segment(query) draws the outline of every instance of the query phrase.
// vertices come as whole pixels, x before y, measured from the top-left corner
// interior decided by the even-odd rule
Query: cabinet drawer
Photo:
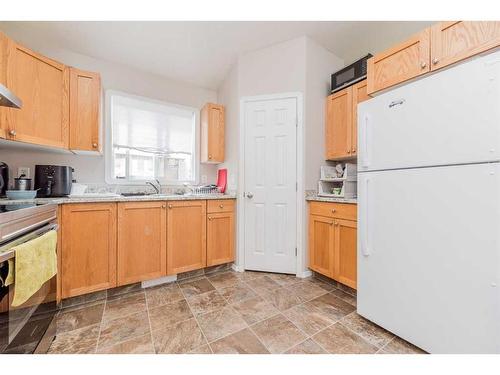
[[[327,217],[338,218],[350,220],[357,220],[357,204],[328,203],[330,202],[310,202],[309,206],[311,215],[317,215]]]
[[[207,203],[207,211],[208,213],[229,212],[233,212],[234,210],[235,201],[230,199],[225,199],[221,200],[208,200]]]

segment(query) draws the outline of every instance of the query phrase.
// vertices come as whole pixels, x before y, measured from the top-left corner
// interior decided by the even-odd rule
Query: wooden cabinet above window
[[[211,103],[207,103],[201,110],[201,163],[220,163],[224,162],[225,134],[225,108],[221,105]]]
[[[100,98],[101,88],[100,77],[98,73],[88,72],[74,68],[70,68],[70,128],[69,149],[76,151],[100,151],[99,116]]]

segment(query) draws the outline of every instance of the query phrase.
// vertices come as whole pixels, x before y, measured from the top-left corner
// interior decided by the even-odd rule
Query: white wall
[[[217,93],[217,101],[225,106],[225,162],[219,167],[228,169],[228,189],[232,191],[237,190],[238,172],[239,138],[239,87],[238,74],[239,66],[235,63],[225,78]]]
[[[320,176],[320,166],[326,164],[325,159],[325,98],[329,95],[331,83],[330,77],[332,73],[344,67],[344,61],[327,50],[313,40],[308,38],[306,45],[306,71],[305,75],[306,79],[305,104],[305,161],[304,180],[305,190],[317,190],[318,186],[317,184]]]
[[[23,35],[22,30],[5,30],[6,34],[28,47],[68,65],[91,71],[100,72],[103,90],[112,89],[177,104],[200,108],[207,102],[214,102],[218,99],[215,91],[196,87],[176,82],[163,77],[134,69],[121,65],[78,54],[67,50],[62,50],[49,45],[38,44],[32,45],[29,35]],[[17,167],[24,166],[32,168],[32,175],[35,164],[50,164],[69,165],[75,168],[75,176],[82,183],[104,183],[104,156],[85,156],[54,153],[47,151],[28,150],[21,148],[5,148],[0,145],[0,160],[7,163],[11,169],[11,176],[17,176]],[[202,165],[200,169],[200,175],[206,175],[209,182],[215,182],[217,166]]]
[[[276,93],[295,92],[302,93],[304,100],[303,116],[304,132],[304,150],[303,171],[304,189],[298,193],[300,197],[304,196],[304,190],[317,188],[320,166],[324,164],[324,103],[329,91],[330,74],[344,66],[342,60],[307,37],[302,37],[245,54],[239,57],[237,63],[228,74],[218,91],[218,101],[226,106],[226,162],[222,165],[228,169],[230,183],[228,188],[235,189],[237,185],[239,155],[239,138],[240,134],[239,123],[240,99],[246,96],[267,95]],[[304,275],[307,270],[307,245],[307,231],[304,231],[299,245],[298,273]],[[303,230],[306,226],[306,212],[304,199],[303,204]],[[236,264],[241,265],[241,254],[238,255]]]

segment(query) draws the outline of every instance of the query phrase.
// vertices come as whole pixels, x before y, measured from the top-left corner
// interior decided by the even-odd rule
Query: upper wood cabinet
[[[149,202],[127,202],[118,204],[118,235],[117,278],[118,286],[161,277],[166,275],[166,239],[167,235],[166,214],[166,202],[156,201]]]
[[[376,55],[368,60],[368,95],[382,90],[429,72],[434,71],[496,47],[500,46],[500,21],[454,21],[452,22],[440,22],[426,29],[400,44]]]
[[[167,274],[170,275],[202,268],[206,267],[206,200],[195,200],[193,201],[177,201],[167,202]]]
[[[367,70],[368,94],[375,92],[405,81],[430,71],[430,27],[403,42],[383,52],[377,54],[368,60]]]
[[[20,98],[23,104],[21,109],[2,108],[0,112],[0,121],[8,139],[18,141],[60,148],[68,148],[69,134],[69,69],[64,65],[35,52],[4,36],[1,40],[3,53],[2,64],[3,75],[6,86]]]
[[[208,201],[207,206],[207,266],[211,266],[228,263],[234,260],[234,201],[220,200]]]
[[[76,151],[100,151],[99,117],[100,97],[101,88],[100,75],[97,73],[83,71],[75,68],[70,68],[70,128],[69,149]]]
[[[441,22],[431,27],[431,69],[435,70],[498,46],[500,45],[500,21],[457,21],[453,22]]]
[[[357,156],[357,104],[370,98],[367,93],[367,82],[364,80],[337,92],[327,97],[325,129],[325,139],[326,143],[325,147],[327,160],[333,160],[353,158]]]
[[[351,156],[352,108],[353,104],[352,97],[352,86],[335,93],[327,97],[326,124],[325,134],[326,142],[325,148],[327,160],[332,160],[349,157]]]
[[[208,103],[201,109],[201,163],[220,163],[224,162],[225,134],[225,111],[224,106],[212,103]]]
[[[358,145],[357,140],[358,136],[357,131],[358,128],[357,123],[357,108],[358,104],[369,99],[370,99],[367,90],[367,80],[362,80],[364,81],[359,82],[352,86],[353,98],[352,120],[351,143],[351,155],[356,157]]]
[[[61,291],[62,299],[109,288],[116,287],[116,260],[117,256],[116,229],[116,203],[82,203],[80,204],[67,204],[62,207],[61,228]]]

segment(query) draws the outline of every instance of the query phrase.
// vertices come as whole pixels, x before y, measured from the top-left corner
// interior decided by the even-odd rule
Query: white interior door
[[[271,100],[249,101],[244,104],[244,141],[245,145],[244,166],[244,190],[245,194],[244,211],[244,241],[245,269],[285,273],[296,273],[296,228],[297,216],[296,212],[297,128],[297,98],[285,98]]]

